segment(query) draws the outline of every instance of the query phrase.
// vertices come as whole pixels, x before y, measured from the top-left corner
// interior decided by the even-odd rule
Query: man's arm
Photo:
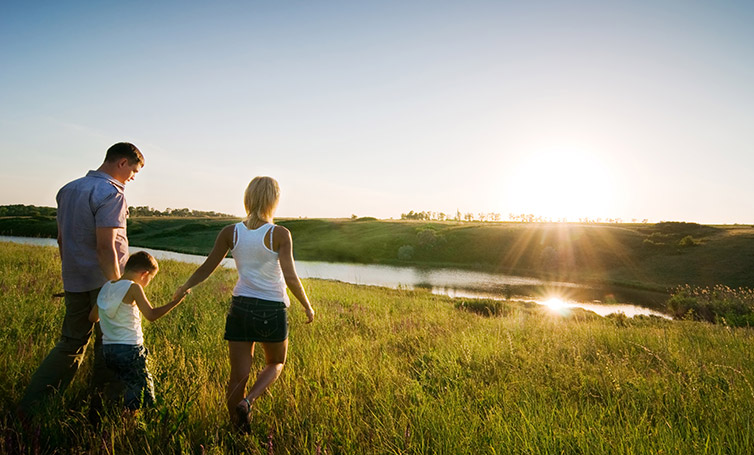
[[[116,280],[120,278],[120,269],[117,257],[117,253],[115,243],[117,228],[96,228],[96,245],[98,262],[106,278],[111,281]]]
[[[59,250],[59,254],[62,261],[63,255],[63,242],[61,229],[59,221],[57,221],[57,241]]]

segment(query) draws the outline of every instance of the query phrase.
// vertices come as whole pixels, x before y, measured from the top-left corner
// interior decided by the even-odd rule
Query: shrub
[[[682,247],[688,247],[697,245],[697,244],[696,240],[690,235],[688,235],[684,237],[679,241],[679,245]]]
[[[410,245],[402,245],[398,250],[398,258],[401,260],[409,260],[413,257],[414,253],[414,247]]]
[[[509,309],[505,304],[505,302],[491,299],[475,299],[473,300],[460,300],[454,305],[458,309],[474,313],[489,317],[493,316],[504,315],[508,313]]]
[[[417,242],[419,246],[423,247],[432,248],[436,244],[438,237],[435,231],[431,229],[424,229],[417,232]]]
[[[754,326],[754,289],[742,288],[735,289],[722,285],[718,285],[711,288],[693,287],[687,285],[677,288],[666,303],[667,310],[677,319],[691,319],[723,324],[733,326]]]

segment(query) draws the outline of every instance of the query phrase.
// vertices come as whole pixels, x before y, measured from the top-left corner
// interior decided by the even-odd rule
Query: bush
[[[696,240],[690,235],[688,235],[684,237],[679,241],[679,245],[682,247],[688,247],[697,245],[697,244]]]
[[[723,324],[731,326],[754,326],[754,289],[742,288],[733,289],[727,286],[718,285],[711,288],[707,287],[703,288],[686,285],[677,288],[666,303],[667,310],[677,319],[691,319]]]
[[[509,312],[510,308],[506,306],[505,302],[491,299],[477,299],[473,300],[460,300],[455,305],[456,308],[461,310],[470,312],[489,317],[494,316],[504,315]]]
[[[418,245],[422,247],[431,248],[437,243],[438,237],[435,231],[431,229],[424,229],[417,232],[417,241]]]
[[[414,253],[414,247],[410,245],[402,245],[398,250],[398,258],[401,260],[409,260],[413,257]]]

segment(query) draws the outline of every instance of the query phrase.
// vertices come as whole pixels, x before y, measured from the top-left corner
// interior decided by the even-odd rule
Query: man
[[[126,232],[127,204],[124,195],[125,184],[134,178],[144,164],[144,157],[133,144],[122,142],[114,145],[108,149],[103,164],[95,171],[89,171],[87,175],[65,185],[57,194],[58,245],[61,258],[66,310],[60,339],[35,372],[19,405],[19,412],[26,415],[34,413],[34,406],[55,391],[61,392],[69,385],[84,357],[85,351],[92,332],[95,326],[87,319],[91,308],[97,304],[97,296],[102,285],[108,281],[119,279],[128,258],[128,244]],[[105,385],[115,377],[105,366],[102,355],[101,332],[96,324],[95,357],[92,386],[96,392],[102,392]]]

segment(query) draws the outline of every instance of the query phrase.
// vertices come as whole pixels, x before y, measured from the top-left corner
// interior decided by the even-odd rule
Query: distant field
[[[754,287],[754,229],[750,226],[706,226],[688,223],[632,224],[603,224],[472,223],[362,220],[289,219],[277,221],[292,231],[297,259],[309,260],[437,267],[452,267],[591,283],[605,283],[640,288],[661,290],[684,284],[706,286],[721,285]],[[129,238],[133,245],[198,254],[208,254],[221,227],[238,220],[210,218],[134,218],[129,221]],[[0,233],[8,235],[55,236],[55,219],[42,217],[0,218]]]
[[[36,367],[57,339],[64,305],[51,295],[62,290],[55,248],[0,243],[0,365],[0,453],[52,453],[51,446],[60,453],[355,454],[745,454],[754,444],[754,331],[701,323],[650,318],[600,317],[579,310],[562,317],[533,304],[499,303],[493,316],[471,312],[484,302],[462,302],[423,291],[393,290],[314,280],[304,281],[317,314],[315,323],[306,327],[300,307],[291,307],[290,355],[282,376],[254,410],[251,436],[238,436],[229,427],[222,402],[229,370],[226,343],[222,339],[224,316],[236,274],[224,268],[197,289],[171,315],[144,326],[158,397],[157,407],[134,422],[125,422],[116,409],[97,430],[87,422],[86,376],[92,364],[90,355],[67,393],[44,403],[39,429],[23,434],[12,410]],[[160,272],[146,291],[154,303],[163,304],[194,267],[163,260]],[[261,353],[257,353],[255,368],[261,367]]]

